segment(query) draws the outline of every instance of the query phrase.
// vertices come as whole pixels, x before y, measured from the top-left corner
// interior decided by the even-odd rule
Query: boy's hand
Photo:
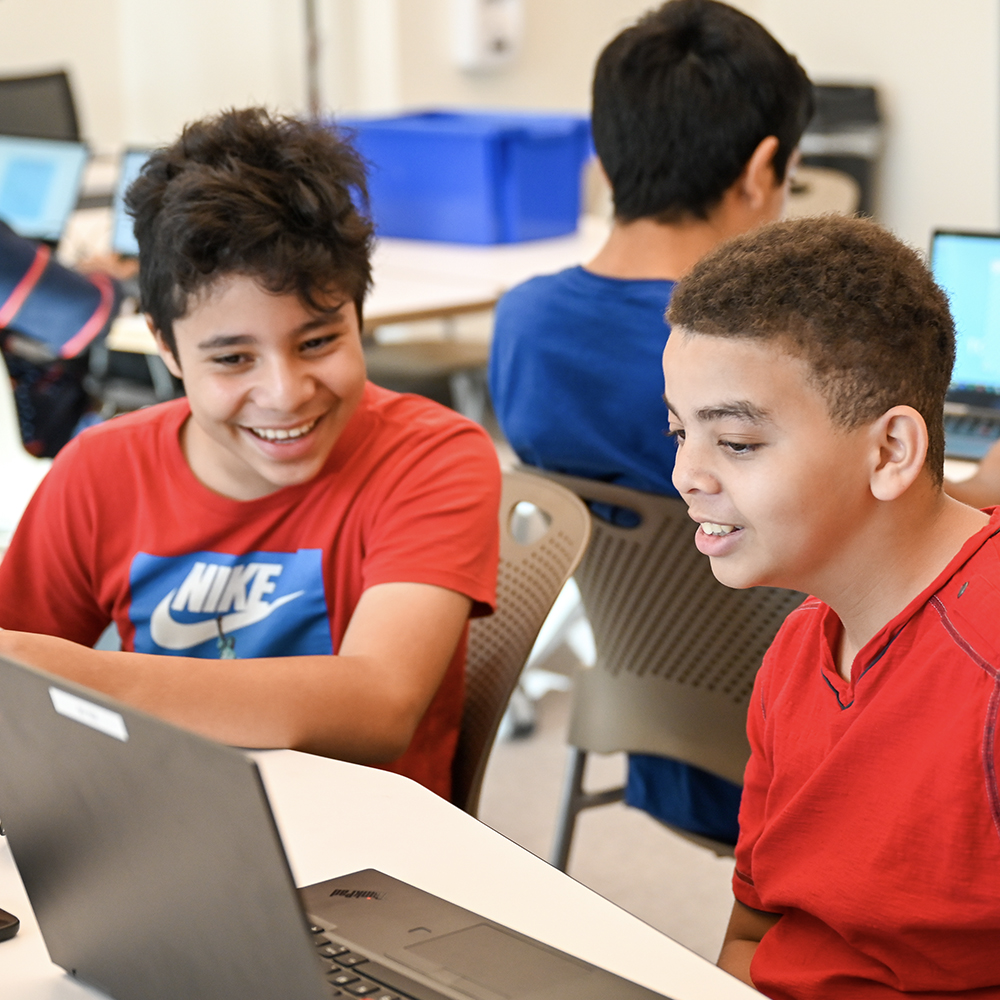
[[[766,932],[777,923],[782,915],[754,909],[734,900],[734,906],[718,961],[718,966],[752,987],[754,986],[750,974],[750,964],[757,947]]]

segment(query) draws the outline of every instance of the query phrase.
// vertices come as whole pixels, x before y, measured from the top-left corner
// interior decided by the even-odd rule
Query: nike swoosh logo
[[[176,593],[176,588],[166,595],[156,607],[150,619],[150,632],[153,642],[162,648],[176,651],[190,648],[219,637],[219,628],[215,618],[193,623],[181,623],[172,618],[169,607]],[[264,620],[280,607],[302,595],[305,591],[301,590],[279,598],[269,603],[262,601],[247,609],[222,616],[221,623],[223,633],[227,635],[237,630]]]

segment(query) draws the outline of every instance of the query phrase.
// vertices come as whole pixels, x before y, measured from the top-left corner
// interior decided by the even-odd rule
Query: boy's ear
[[[887,501],[897,499],[911,486],[924,468],[929,438],[924,419],[914,407],[899,404],[889,409],[872,424],[873,444],[879,450],[871,473],[870,488],[875,499]]]
[[[747,162],[741,175],[737,182],[740,186],[741,192],[749,208],[756,211],[764,207],[774,195],[774,189],[780,182],[774,169],[773,161],[779,147],[779,139],[774,136],[766,136],[757,146]]]
[[[155,326],[152,318],[149,314],[145,314],[145,319],[148,327],[155,340],[159,354],[171,375],[179,379],[183,378],[180,366],[176,358],[173,353],[166,344],[160,332]]]

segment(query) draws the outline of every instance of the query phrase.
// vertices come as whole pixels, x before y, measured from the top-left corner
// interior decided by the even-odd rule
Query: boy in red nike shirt
[[[668,317],[674,331],[664,353],[665,396],[679,446],[674,481],[698,524],[695,540],[719,580],[732,587],[782,586],[814,594],[789,616],[763,663],[749,709],[750,762],[747,767],[733,884],[736,903],[718,964],[772,998],[865,1000],[915,992],[924,998],[1000,998],[1000,801],[995,733],[1000,697],[1000,512],[982,513],[943,494],[943,410],[954,354],[953,327],[946,300],[916,253],[870,222],[828,217],[774,225],[729,242],[702,260],[674,293]]]
[[[462,707],[466,624],[470,615],[489,613],[495,594],[498,547],[499,468],[491,441],[479,426],[427,400],[388,392],[367,382],[360,336],[362,303],[370,282],[371,225],[351,200],[365,186],[361,160],[335,133],[319,125],[250,109],[189,125],[173,146],[155,152],[127,196],[139,243],[141,300],[166,365],[184,383],[186,398],[115,419],[80,436],[62,451],[25,512],[0,571],[0,652],[85,684],[216,739],[252,747],[288,747],[392,768],[447,796]],[[110,621],[117,623],[124,652],[90,650]]]

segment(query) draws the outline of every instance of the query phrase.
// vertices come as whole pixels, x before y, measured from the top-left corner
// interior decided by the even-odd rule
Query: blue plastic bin
[[[386,118],[344,119],[336,123],[353,131],[356,146],[369,164],[369,186],[372,212],[379,235],[478,244],[507,243],[563,235],[576,230],[580,207],[581,168],[590,151],[589,119],[583,116],[471,113],[432,111]]]

